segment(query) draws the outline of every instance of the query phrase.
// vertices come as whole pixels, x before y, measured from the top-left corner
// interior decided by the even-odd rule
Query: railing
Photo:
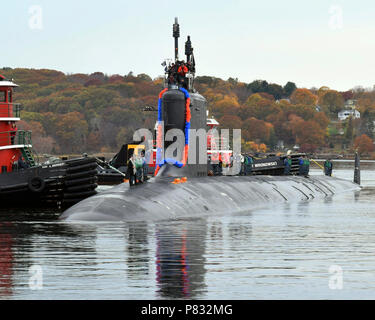
[[[19,118],[20,117],[21,105],[17,103],[8,103],[0,102],[0,117],[15,117]]]
[[[27,131],[19,130],[18,131],[14,131],[0,132],[0,146],[17,145],[32,145],[31,135],[31,131]]]
[[[209,138],[207,142],[207,149],[214,149],[229,150],[230,148],[230,146],[227,139],[224,137],[219,137],[212,135],[209,136]]]

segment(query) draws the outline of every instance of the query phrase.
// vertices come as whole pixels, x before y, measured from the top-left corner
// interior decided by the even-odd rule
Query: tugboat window
[[[12,92],[10,91],[8,91],[8,103],[11,103],[12,101]]]
[[[6,102],[6,91],[0,91],[0,102]]]

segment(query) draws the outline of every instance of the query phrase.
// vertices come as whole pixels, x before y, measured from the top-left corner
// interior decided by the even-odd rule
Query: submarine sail
[[[185,46],[186,61],[178,59],[179,55],[178,48],[178,39],[180,35],[180,30],[177,17],[173,26],[173,34],[175,46],[174,50],[175,54],[175,61],[166,66],[165,70],[166,74],[165,87],[159,95],[158,112],[158,127],[156,140],[158,149],[156,160],[156,174],[158,174],[160,168],[166,163],[175,165],[180,168],[179,173],[181,175],[190,177],[207,175],[207,159],[199,159],[199,145],[203,141],[199,141],[199,137],[189,135],[189,132],[206,128],[207,100],[194,89],[195,63],[192,44],[190,36],[188,36]],[[184,133],[184,140],[179,142],[178,139],[161,141],[172,129],[177,129]],[[176,153],[164,159],[164,151],[168,149],[172,144],[176,144]],[[189,155],[194,155],[195,159],[194,164],[188,163]],[[160,125],[163,121],[163,127]]]

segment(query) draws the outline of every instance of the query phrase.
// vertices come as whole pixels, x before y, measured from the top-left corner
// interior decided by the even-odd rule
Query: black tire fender
[[[45,181],[41,178],[38,176],[33,177],[29,178],[28,183],[28,188],[33,192],[34,192],[38,193],[43,191],[45,187]]]

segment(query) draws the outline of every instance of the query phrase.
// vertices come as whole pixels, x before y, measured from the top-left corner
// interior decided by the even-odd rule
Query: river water
[[[227,215],[147,223],[92,224],[58,222],[56,212],[29,210],[20,211],[0,210],[0,299],[338,299],[374,299],[375,292],[375,171],[366,169],[361,172],[363,189],[358,192],[350,192],[319,200],[279,205],[236,215]],[[337,177],[353,180],[353,169],[340,169],[333,172]],[[322,174],[317,170],[313,170],[312,174]]]

